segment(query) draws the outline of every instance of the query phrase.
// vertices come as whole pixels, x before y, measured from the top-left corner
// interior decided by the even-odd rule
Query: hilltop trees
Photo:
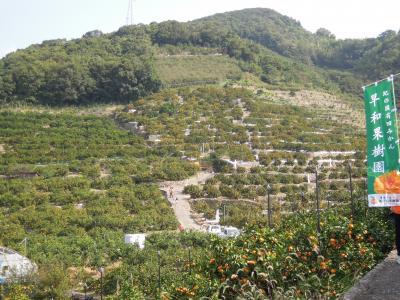
[[[156,65],[165,53],[182,54],[223,54],[232,58],[242,71],[253,73],[266,83],[277,88],[314,88],[335,91],[339,90],[355,94],[360,93],[361,79],[374,79],[387,75],[399,69],[399,34],[390,30],[383,32],[378,38],[359,40],[337,40],[331,32],[322,28],[313,34],[305,30],[297,21],[268,9],[250,9],[221,14],[185,23],[169,21],[147,25],[124,26],[114,33],[102,34],[96,31],[85,34],[83,38],[67,41],[62,39],[46,41],[39,45],[35,45],[8,55],[0,61],[0,102],[20,102],[59,105],[133,101],[161,89],[161,83],[158,78]],[[188,81],[182,80],[182,84],[191,85]],[[208,81],[215,83],[218,79]]]
[[[33,92],[32,94],[37,94],[40,101],[49,104],[78,104],[80,99],[87,99],[95,86],[95,81],[89,76],[88,69],[77,63],[70,62],[65,64],[60,63],[56,65],[47,72],[46,71],[44,83],[39,88],[37,93]]]
[[[15,83],[12,78],[10,74],[2,76],[1,77],[1,72],[0,75],[0,103],[11,100],[11,98],[15,90]]]
[[[140,36],[137,30],[138,37],[115,36],[112,40],[104,36],[94,37],[88,37],[70,42],[60,41],[45,42],[40,45],[34,45],[23,51],[19,51],[4,58],[0,64],[0,102],[20,101],[30,103],[57,105],[83,104],[111,102],[125,102],[132,101],[156,91],[160,89],[160,83],[155,73],[151,57],[152,53],[149,49],[149,42],[143,32]]]

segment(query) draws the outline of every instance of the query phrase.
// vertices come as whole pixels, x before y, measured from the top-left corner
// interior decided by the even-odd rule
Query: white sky
[[[323,27],[329,30],[339,38],[356,38],[375,37],[387,29],[391,29],[397,32],[400,28],[400,0],[387,0],[382,2],[366,0],[259,0],[135,0],[135,23],[147,23],[168,20],[186,21],[222,12],[255,7],[262,7],[271,8],[283,14],[298,20],[308,30],[314,32],[318,28]],[[0,0],[0,57],[14,50],[26,47],[33,43],[39,43],[45,40],[59,38],[74,38],[81,37],[85,32],[98,29],[104,32],[112,32],[125,25],[128,5],[128,0]]]

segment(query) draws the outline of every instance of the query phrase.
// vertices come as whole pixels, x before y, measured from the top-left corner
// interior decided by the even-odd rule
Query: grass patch
[[[224,81],[228,79],[239,79],[242,72],[235,60],[224,56],[211,55],[203,56],[178,56],[157,57],[156,64],[157,72],[165,87],[177,86],[189,84],[210,83],[216,83]]]

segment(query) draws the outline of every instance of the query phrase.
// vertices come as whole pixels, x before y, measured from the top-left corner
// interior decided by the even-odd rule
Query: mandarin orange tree
[[[163,299],[287,299],[335,299],[355,283],[354,281],[375,266],[390,250],[393,242],[391,226],[384,210],[378,209],[370,210],[366,217],[364,208],[360,204],[357,208],[357,214],[353,220],[347,218],[345,212],[331,209],[321,212],[321,234],[316,234],[316,219],[313,213],[291,215],[286,217],[272,229],[259,226],[248,227],[242,235],[234,239],[226,239],[199,233],[163,234],[152,236],[147,243],[145,252],[129,251],[124,254],[124,259],[121,265],[106,276],[106,284],[109,295],[117,295],[118,282],[131,282],[132,286],[140,286],[140,290],[146,295],[146,299],[157,299],[157,249],[161,250],[161,290]],[[191,245],[191,258],[188,257],[188,245]]]
[[[286,218],[284,222],[273,229],[256,228],[250,229],[238,239],[229,241],[214,239],[212,247],[215,251],[210,263],[213,278],[217,278],[223,281],[219,291],[219,297],[223,299],[238,299],[247,292],[255,289],[268,298],[280,295],[286,299],[291,298],[307,299],[312,298],[335,298],[353,284],[354,280],[362,275],[376,265],[391,248],[393,234],[382,210],[373,210],[366,219],[361,220],[361,211],[355,220],[351,220],[332,210],[322,213],[321,234],[315,232],[316,224],[313,214],[299,215]]]

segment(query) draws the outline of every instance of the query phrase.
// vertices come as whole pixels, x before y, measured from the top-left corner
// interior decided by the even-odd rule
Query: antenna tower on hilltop
[[[133,9],[134,5],[134,2],[137,0],[129,0],[127,15],[126,20],[126,24],[129,25],[133,25],[134,17]]]

